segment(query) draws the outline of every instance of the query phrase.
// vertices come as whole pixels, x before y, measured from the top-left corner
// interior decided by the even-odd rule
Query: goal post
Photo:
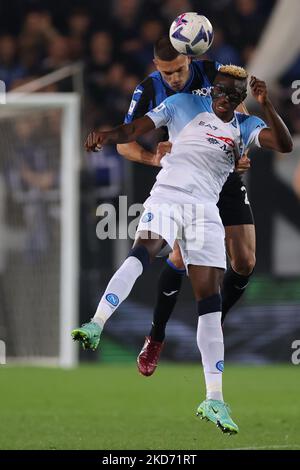
[[[0,339],[7,342],[7,361],[22,362],[58,365],[62,367],[74,367],[78,362],[78,353],[70,333],[78,321],[79,289],[79,191],[80,147],[80,96],[75,93],[38,93],[30,94],[8,93],[5,105],[0,107],[0,136],[3,151],[1,174],[5,195],[5,221],[0,223],[5,243],[1,276],[1,290],[5,298],[6,310],[0,319]],[[18,285],[21,298],[18,302],[14,296],[18,297]]]

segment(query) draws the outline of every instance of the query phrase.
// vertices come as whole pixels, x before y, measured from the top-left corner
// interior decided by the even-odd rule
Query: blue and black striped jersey
[[[178,92],[174,91],[163,79],[160,73],[156,71],[151,74],[142,82],[138,85],[134,91],[128,112],[125,118],[125,123],[128,123],[138,118],[143,116],[149,111],[157,106],[168,97],[178,93],[190,93],[205,96],[210,95],[210,90],[218,69],[222,65],[217,62],[197,60],[199,61],[192,61],[190,65],[190,77],[183,89]]]

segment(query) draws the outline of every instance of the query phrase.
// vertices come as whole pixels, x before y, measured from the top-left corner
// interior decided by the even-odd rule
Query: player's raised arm
[[[129,109],[125,119],[125,123],[130,123],[137,119],[142,117],[152,108],[151,104],[154,100],[153,91],[152,79],[148,76],[142,83],[137,86],[133,93]],[[156,159],[156,154],[146,149],[136,141],[117,145],[117,152],[127,160],[152,166],[160,166]]]
[[[147,115],[128,124],[124,124],[113,129],[109,131],[102,131],[100,132],[94,131],[89,134],[85,143],[85,149],[88,151],[96,151],[101,149],[103,145],[108,144],[126,143],[134,141],[140,136],[155,128],[154,122]]]
[[[263,147],[278,151],[282,153],[287,153],[292,151],[293,147],[293,140],[287,127],[276,111],[271,101],[268,96],[266,83],[252,76],[250,82],[252,94],[258,103],[260,103],[264,111],[266,117],[266,121],[269,127],[261,130],[258,137],[260,145]]]
[[[151,166],[160,166],[159,162],[156,158],[156,154],[151,152],[147,150],[136,141],[128,143],[122,144],[117,144],[117,149],[118,153],[126,159],[135,162],[145,164]]]
[[[158,142],[155,154],[143,148],[140,144],[136,142],[132,142],[125,144],[118,144],[117,149],[120,155],[121,155],[128,160],[156,167],[161,167],[161,159],[167,154],[165,153],[170,153],[172,146],[171,142],[168,141]]]

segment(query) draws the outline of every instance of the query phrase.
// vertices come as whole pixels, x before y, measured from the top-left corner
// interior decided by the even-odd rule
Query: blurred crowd
[[[48,0],[11,0],[0,4],[0,79],[4,81],[9,90],[75,61],[82,61],[84,65],[85,101],[87,108],[85,123],[87,127],[98,125],[114,125],[121,122],[128,107],[133,89],[147,74],[153,72],[153,43],[168,30],[170,24],[177,15],[185,11],[199,11],[212,20],[215,36],[213,44],[206,57],[224,63],[232,63],[246,65],[254,51],[264,26],[272,10],[275,0],[185,0],[114,0],[107,2],[96,0],[62,0],[55,2]],[[300,75],[300,59],[282,78],[282,87],[287,86]],[[293,131],[300,132],[300,118],[296,119],[294,106],[288,106],[286,117]],[[69,91],[72,87],[72,81],[64,80],[50,87],[47,91]],[[289,96],[283,92],[283,102],[287,105]]]

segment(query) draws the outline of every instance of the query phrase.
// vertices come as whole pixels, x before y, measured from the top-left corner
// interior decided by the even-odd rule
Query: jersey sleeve
[[[169,97],[160,104],[155,108],[146,114],[154,123],[156,128],[169,125],[171,121],[173,112],[172,111],[172,107],[170,102],[171,102],[173,97]]]
[[[220,67],[224,64],[222,64],[216,61],[214,61],[214,64],[216,71],[219,71]]]
[[[241,132],[244,143],[246,148],[249,148],[253,143],[260,148],[259,137],[260,131],[264,128],[268,127],[266,123],[263,120],[256,116],[248,116],[241,124]]]
[[[143,116],[150,110],[153,108],[154,100],[154,94],[152,81],[150,77],[149,77],[138,85],[135,89],[133,93],[130,105],[124,121],[125,124],[132,122],[134,120]]]

